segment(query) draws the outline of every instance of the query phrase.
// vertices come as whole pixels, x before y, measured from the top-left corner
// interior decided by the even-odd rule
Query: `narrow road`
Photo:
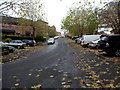
[[[34,86],[38,86],[41,85],[43,89],[44,88],[78,88],[90,86],[90,84],[88,84],[84,85],[84,83],[94,82],[95,80],[88,79],[90,75],[93,74],[94,74],[94,77],[92,78],[96,79],[94,78],[98,79],[98,77],[95,77],[96,73],[95,75],[96,72],[90,71],[91,69],[94,70],[91,66],[88,66],[88,64],[93,65],[99,66],[99,64],[96,64],[94,60],[98,60],[99,61],[98,63],[102,61],[100,60],[104,60],[104,58],[100,58],[92,52],[81,50],[81,52],[76,53],[77,48],[72,48],[75,46],[71,46],[71,42],[66,39],[62,38],[56,40],[56,43],[52,45],[50,45],[46,48],[43,50],[36,53],[25,59],[23,59],[9,63],[3,64],[2,67],[2,71],[3,84],[2,82],[3,88],[26,88],[24,87],[30,88]],[[99,71],[100,71],[100,68],[95,67],[96,69],[94,69]],[[88,62],[89,60],[93,60],[93,63]],[[114,74],[116,76],[118,76],[118,73]],[[119,65],[114,64],[116,65],[115,68]],[[101,70],[105,70],[103,67]],[[116,84],[119,81],[115,81]],[[108,63],[111,64],[112,64],[113,67],[113,63]],[[104,85],[100,85],[103,87],[104,87]],[[99,82],[101,82],[100,79]]]
[[[75,59],[72,54],[72,51],[70,45],[69,47],[69,42],[65,42],[65,39],[58,39],[54,45],[50,45],[45,49],[42,51],[36,53],[30,57],[25,59],[19,60],[11,63],[7,63],[3,65],[3,87],[14,87],[16,83],[19,83],[19,86],[17,87],[31,87],[31,86],[40,84],[44,87],[48,88],[52,87],[62,87],[61,83],[61,79],[62,79],[64,74],[67,73],[71,75],[68,79],[71,79],[72,76],[72,75],[77,72],[73,72],[74,65],[75,64],[71,61]],[[78,85],[76,85],[80,83],[76,83],[75,85],[74,83],[74,87],[81,87]],[[51,75],[55,76],[53,77],[55,78],[50,78]],[[16,78],[13,77],[17,76],[16,77]]]

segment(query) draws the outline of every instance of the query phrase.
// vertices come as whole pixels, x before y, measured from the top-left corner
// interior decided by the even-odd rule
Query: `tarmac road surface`
[[[116,67],[120,65],[117,64],[112,62],[107,62],[107,64],[101,64],[100,62],[106,58],[103,58],[97,56],[97,55],[93,53],[88,51],[84,51],[84,50],[79,48],[80,50],[76,49],[79,47],[76,47],[72,46],[70,41],[66,39],[62,38],[59,39],[54,43],[56,44],[50,45],[44,49],[36,53],[25,59],[18,60],[10,63],[6,63],[2,65],[2,84],[3,88],[30,88],[34,86],[40,86],[43,88],[84,88],[89,87],[94,87],[96,82],[96,81],[100,83],[104,83],[102,80],[108,76],[100,76],[102,72],[103,75],[103,73],[107,73],[108,69],[111,69],[113,71],[108,71],[111,73],[111,77],[109,73],[108,72],[109,76],[110,77],[105,80],[114,80],[113,85],[115,84],[116,86],[118,83],[118,78],[120,78],[115,76],[119,76]],[[106,81],[105,84],[99,85],[97,86],[99,87],[103,87],[107,84],[109,84],[110,83]],[[101,71],[100,75],[97,75],[99,71],[100,73]],[[105,72],[105,68],[107,68],[109,68],[106,70]],[[78,50],[79,51],[77,53],[76,50]],[[115,77],[117,78],[115,82]],[[98,66],[102,65],[101,66],[101,67]],[[104,66],[106,67],[104,68],[103,68]],[[95,82],[95,83],[91,83],[94,82]],[[91,79],[90,77],[91,75]]]

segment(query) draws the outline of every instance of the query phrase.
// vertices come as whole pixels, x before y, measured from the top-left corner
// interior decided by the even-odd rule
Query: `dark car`
[[[80,37],[78,36],[72,36],[72,40],[74,40]]]
[[[37,45],[35,40],[21,40],[25,43],[26,43],[27,46],[33,46]]]
[[[15,48],[11,46],[7,46],[5,43],[1,42],[0,41],[0,46],[2,50],[2,54],[6,54],[11,53],[16,50],[15,49]]]
[[[109,54],[113,54],[117,56],[120,56],[120,34],[115,34],[113,35],[109,35],[102,37],[100,41],[98,42],[99,46],[99,49],[101,49]]]

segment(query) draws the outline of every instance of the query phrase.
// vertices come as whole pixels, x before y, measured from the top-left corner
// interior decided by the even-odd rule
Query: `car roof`
[[[111,36],[120,36],[120,34],[114,34],[112,35],[108,35]]]

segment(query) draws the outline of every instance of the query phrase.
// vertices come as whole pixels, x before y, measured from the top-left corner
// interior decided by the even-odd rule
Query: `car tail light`
[[[95,44],[92,42],[90,42],[90,44]]]

